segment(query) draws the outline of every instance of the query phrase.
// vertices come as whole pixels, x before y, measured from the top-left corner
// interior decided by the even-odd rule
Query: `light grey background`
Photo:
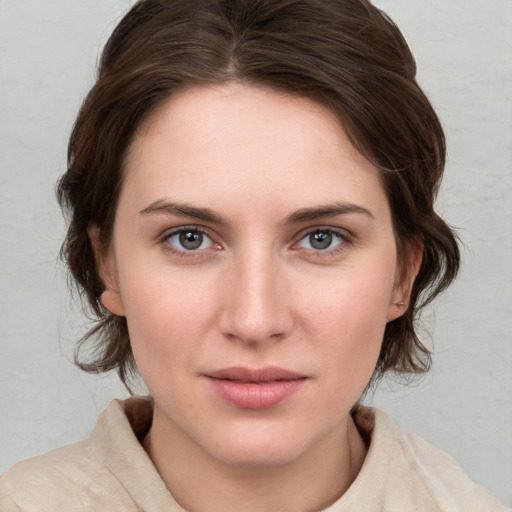
[[[438,208],[459,231],[465,243],[464,267],[459,280],[436,304],[425,318],[436,352],[434,370],[419,385],[401,386],[387,382],[371,401],[388,412],[396,421],[453,455],[473,479],[489,488],[508,505],[512,505],[512,27],[512,2],[508,0],[379,0],[375,3],[388,12],[403,30],[418,60],[420,81],[436,107],[446,129],[449,146],[449,162]],[[131,0],[0,0],[0,329],[0,474],[16,461],[87,436],[98,414],[114,396],[127,395],[114,376],[97,378],[80,374],[71,363],[74,341],[85,329],[86,321],[68,297],[63,268],[56,262],[65,227],[54,198],[54,181],[65,169],[66,140],[81,100],[92,83],[99,49]]]

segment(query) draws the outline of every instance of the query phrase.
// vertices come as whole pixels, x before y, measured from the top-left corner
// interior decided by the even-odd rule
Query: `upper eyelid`
[[[178,226],[165,230],[157,239],[158,243],[164,252],[180,259],[194,261],[194,260],[203,261],[205,257],[222,246],[218,243],[214,237],[210,235],[210,231],[200,226],[192,225],[185,226]],[[184,231],[194,231],[199,232],[208,237],[210,241],[208,247],[201,249],[187,250],[169,242],[169,238],[175,236]]]
[[[303,249],[307,252],[315,254],[316,257],[327,258],[344,252],[356,244],[355,237],[346,229],[327,226],[316,226],[302,231],[295,239],[291,246],[291,250],[298,250]],[[311,248],[301,248],[296,246],[309,235],[319,231],[328,231],[339,237],[341,241],[333,247],[324,250]]]
[[[185,226],[179,226],[165,230],[158,238],[161,243],[167,242],[169,238],[183,232],[189,231],[193,231],[198,232],[208,237],[213,245],[222,245],[217,241],[215,236],[211,234],[211,230],[195,225],[187,225]],[[181,249],[177,248],[175,249],[179,251]],[[200,252],[198,251],[190,251],[193,252]],[[208,249],[202,249],[203,251]]]
[[[161,233],[160,238],[165,239],[169,238],[171,236],[181,232],[187,231],[196,231],[206,235],[212,238],[211,230],[207,228],[200,226],[191,224],[191,225],[176,226],[176,227],[166,229]]]
[[[330,226],[320,225],[318,226],[314,226],[306,228],[300,231],[295,237],[296,240],[300,240],[306,236],[313,233],[320,231],[328,231],[340,236],[345,239],[350,239],[354,238],[354,234],[349,230],[345,228]]]
[[[331,232],[342,239],[346,242],[353,243],[355,237],[352,232],[345,228],[326,225],[315,225],[303,229],[293,236],[292,241],[292,245],[295,245],[307,236],[318,231],[326,231]],[[164,242],[170,237],[187,230],[200,232],[208,237],[215,244],[222,246],[225,244],[218,242],[218,236],[209,228],[195,224],[189,224],[166,229],[162,233],[158,238],[160,241]]]
[[[353,236],[352,232],[345,228],[326,225],[314,225],[300,230],[294,237],[295,238],[317,231],[330,231],[344,235]],[[196,231],[212,236],[212,231],[210,228],[195,224],[187,224],[169,228],[163,231],[161,236],[167,237],[174,233],[182,232],[187,230]]]

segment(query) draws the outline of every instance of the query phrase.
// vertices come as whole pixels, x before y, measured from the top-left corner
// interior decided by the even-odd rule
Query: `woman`
[[[257,1],[144,0],[137,2],[115,30],[103,53],[98,80],[82,106],[69,143],[69,169],[59,183],[59,199],[71,217],[64,253],[71,272],[99,319],[87,340],[96,341],[96,358],[79,364],[87,371],[117,370],[125,383],[138,372],[152,395],[111,404],[88,440],[14,466],[0,481],[0,496],[5,510],[362,510],[506,510],[489,493],[471,483],[452,459],[395,426],[384,414],[357,405],[363,392],[387,372],[418,373],[428,370],[429,354],[416,335],[413,321],[420,310],[453,281],[460,264],[454,233],[432,209],[444,165],[444,135],[434,111],[414,80],[415,63],[398,29],[378,10],[363,0]]]

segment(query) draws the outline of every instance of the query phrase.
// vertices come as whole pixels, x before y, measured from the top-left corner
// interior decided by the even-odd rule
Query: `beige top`
[[[0,512],[96,512],[100,511],[145,512],[184,512],[174,500],[140,443],[150,426],[152,417],[152,400],[138,397],[122,401],[115,400],[100,417],[96,426],[88,439],[16,464],[0,480]],[[359,475],[345,494],[325,512],[504,512],[509,510],[483,488],[473,483],[451,457],[398,427],[381,411],[362,407],[356,418],[359,428],[370,437],[370,448]]]

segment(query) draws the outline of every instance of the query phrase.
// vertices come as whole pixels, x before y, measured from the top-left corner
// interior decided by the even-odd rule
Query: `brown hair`
[[[77,350],[77,361],[82,370],[98,372],[116,369],[125,384],[135,367],[125,318],[112,315],[100,303],[104,286],[99,276],[87,229],[92,225],[99,226],[101,246],[109,247],[118,197],[123,177],[123,159],[139,126],[155,108],[176,91],[191,85],[239,80],[310,98],[325,105],[338,116],[355,147],[381,170],[382,180],[391,208],[399,258],[403,262],[407,247],[419,241],[423,244],[423,258],[412,292],[410,304],[405,314],[387,325],[374,379],[387,372],[416,373],[428,370],[431,355],[415,333],[415,320],[420,310],[451,283],[458,270],[460,257],[456,239],[452,231],[434,211],[433,205],[445,164],[445,139],[440,123],[431,105],[415,81],[415,61],[400,31],[385,14],[364,0],[139,0],[120,22],[108,41],[102,55],[97,82],[83,103],[70,138],[68,153],[68,170],[58,184],[58,200],[69,216],[69,227],[62,254],[79,289],[98,318],[97,324],[81,341]],[[86,362],[80,360],[80,349],[85,341],[94,341],[92,357]]]

